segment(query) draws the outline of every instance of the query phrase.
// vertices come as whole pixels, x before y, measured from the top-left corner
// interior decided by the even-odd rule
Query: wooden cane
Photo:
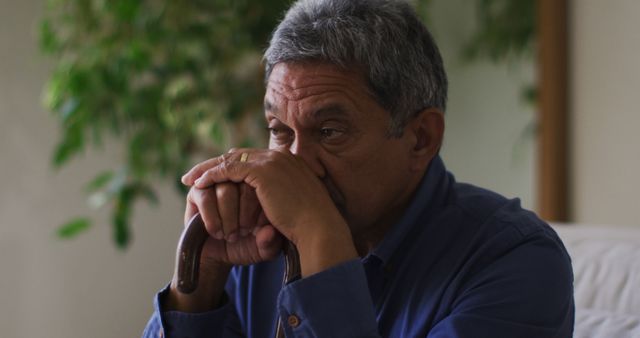
[[[191,293],[197,288],[199,276],[199,268],[201,255],[204,244],[209,236],[204,223],[199,213],[192,217],[183,231],[179,242],[177,255],[178,283],[177,287],[179,292],[187,294]],[[286,241],[283,249],[285,260],[285,269],[283,279],[283,287],[301,277],[301,271],[298,250],[290,241]],[[284,338],[283,318],[279,318],[277,323],[276,334],[276,338]]]

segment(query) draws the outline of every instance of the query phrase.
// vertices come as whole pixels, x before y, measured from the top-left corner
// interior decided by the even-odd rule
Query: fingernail
[[[197,185],[199,185],[202,181],[203,179],[201,178],[203,177],[199,178],[196,180],[195,180],[194,184]]]
[[[227,241],[231,243],[234,243],[238,240],[238,236],[237,232],[234,232],[227,236]]]
[[[220,240],[224,239],[224,234],[222,230],[221,230],[217,232],[216,232],[214,236],[215,238]]]

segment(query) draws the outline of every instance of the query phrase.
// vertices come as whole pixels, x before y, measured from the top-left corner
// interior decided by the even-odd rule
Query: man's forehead
[[[305,111],[305,115],[311,118],[318,120],[329,118],[343,118],[348,117],[349,113],[351,110],[345,107],[345,105],[339,102],[328,102],[325,104],[321,104],[310,108],[309,110]],[[265,113],[273,114],[275,116],[279,118],[284,118],[283,114],[287,115],[281,111],[278,106],[274,104],[267,99],[265,99],[264,106]]]
[[[350,96],[366,95],[368,90],[358,73],[342,69],[330,64],[315,62],[297,62],[295,63],[278,63],[273,69],[267,81],[267,97],[282,96],[288,100],[299,100],[307,96],[333,92]],[[270,103],[276,103],[274,97]]]

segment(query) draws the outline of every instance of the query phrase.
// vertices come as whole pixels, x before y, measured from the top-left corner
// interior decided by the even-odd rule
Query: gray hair
[[[431,35],[408,2],[398,0],[298,0],[289,10],[274,32],[269,46],[264,55],[265,67],[265,79],[268,79],[275,65],[282,62],[311,61],[329,62],[344,69],[357,69],[361,70],[375,98],[383,108],[390,112],[392,119],[390,135],[399,136],[407,122],[419,112],[427,108],[438,108],[445,112],[447,96],[447,80],[441,56]]]

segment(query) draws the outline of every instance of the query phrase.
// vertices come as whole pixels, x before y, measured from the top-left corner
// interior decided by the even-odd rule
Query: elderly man
[[[467,184],[456,183],[438,155],[443,139],[447,83],[440,54],[430,35],[409,5],[397,0],[301,0],[294,4],[278,27],[265,54],[266,71],[265,118],[270,132],[269,149],[238,149],[197,165],[183,177],[183,184],[190,185],[185,220],[200,212],[210,235],[202,252],[199,287],[192,294],[183,294],[176,289],[176,278],[156,297],[156,310],[145,330],[144,337],[273,337],[279,317],[287,337],[571,337],[574,314],[571,265],[567,252],[552,229],[532,213],[521,208],[519,202]],[[298,250],[302,277],[282,287],[284,239],[292,242]]]

